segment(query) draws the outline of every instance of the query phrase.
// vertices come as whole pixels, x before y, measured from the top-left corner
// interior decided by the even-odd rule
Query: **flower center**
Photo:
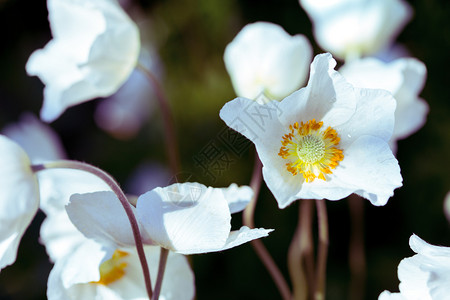
[[[111,259],[105,261],[101,264],[99,268],[100,274],[100,280],[95,282],[90,282],[93,283],[107,285],[116,281],[123,277],[125,274],[125,268],[127,267],[127,263],[123,259],[129,255],[127,252],[116,249],[111,258]]]
[[[301,122],[300,124],[297,122],[289,126],[289,132],[283,136],[281,142],[282,146],[279,151],[278,155],[287,160],[286,165],[287,170],[294,175],[302,174],[306,182],[312,182],[316,177],[326,181],[325,174],[332,174],[331,169],[334,169],[344,157],[342,149],[337,148],[340,140],[335,129],[328,127],[326,130],[322,129],[323,122],[317,122],[313,119],[305,123]]]

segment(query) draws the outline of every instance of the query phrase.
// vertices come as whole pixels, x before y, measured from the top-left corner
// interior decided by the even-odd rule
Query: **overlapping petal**
[[[401,58],[389,63],[385,63],[375,58],[364,58],[366,59],[356,60],[345,64],[339,71],[351,83],[358,87],[384,89],[392,93],[396,100],[397,106],[395,113],[395,121],[394,130],[390,141],[392,149],[396,149],[396,140],[405,138],[415,132],[424,125],[429,108],[427,103],[419,97],[419,95],[424,85],[426,76],[426,68],[424,64],[418,60],[413,58]]]

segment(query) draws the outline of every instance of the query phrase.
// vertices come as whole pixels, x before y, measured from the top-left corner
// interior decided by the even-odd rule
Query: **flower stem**
[[[299,206],[299,220],[297,228],[289,248],[288,257],[288,265],[292,283],[293,285],[293,299],[298,300],[303,300],[308,299],[308,295],[312,292],[312,288],[314,285],[314,260],[312,234],[312,218],[313,206],[311,200],[301,200]]]
[[[366,274],[366,266],[364,242],[364,199],[354,194],[353,194],[348,197],[349,204],[351,223],[351,232],[349,250],[349,260],[351,276],[350,283],[349,299],[354,300],[360,300],[364,299]]]
[[[105,182],[117,196],[122,205],[129,220],[133,234],[138,254],[142,268],[147,292],[150,300],[152,296],[151,280],[147,261],[145,255],[138,223],[131,208],[131,205],[128,201],[124,193],[112,176],[97,167],[82,162],[67,160],[60,160],[58,161],[53,161],[38,165],[32,165],[32,170],[35,172],[41,171],[47,169],[73,169],[85,171],[93,174],[97,176]]]
[[[153,296],[152,300],[158,300],[161,290],[163,277],[164,277],[165,268],[169,253],[169,250],[165,249],[166,248],[161,248],[160,253],[160,257],[158,271],[157,279],[155,284]]]
[[[258,239],[255,240],[251,241],[251,243],[256,253],[268,271],[271,276],[281,295],[284,300],[291,300],[291,293],[288,285],[281,272],[262,242]],[[254,168],[250,185],[254,192],[254,196],[243,212],[243,224],[251,228],[254,228],[254,214],[258,196],[260,190],[262,178],[262,164],[256,153],[255,155],[255,161]]]
[[[179,166],[180,164],[177,139],[176,137],[173,117],[172,114],[167,97],[166,97],[160,84],[156,77],[147,68],[142,65],[138,63],[136,67],[148,78],[155,92],[157,100],[158,100],[163,117],[164,126],[165,130],[166,144],[167,154],[168,152],[170,166],[174,176],[179,173]]]
[[[316,274],[316,283],[314,297],[315,300],[321,300],[325,299],[326,272],[327,257],[328,251],[329,240],[328,223],[328,219],[326,206],[326,202],[322,199],[323,200],[315,200],[316,204],[318,220],[318,225],[319,241],[317,257]]]

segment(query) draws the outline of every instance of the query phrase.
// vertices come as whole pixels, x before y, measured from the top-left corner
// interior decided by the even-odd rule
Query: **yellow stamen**
[[[326,181],[325,174],[332,174],[331,170],[337,167],[344,157],[343,150],[337,148],[340,140],[335,129],[329,127],[325,130],[321,129],[323,122],[317,122],[313,119],[305,123],[301,122],[300,124],[297,122],[289,126],[289,132],[282,136],[281,142],[282,146],[279,151],[278,155],[287,160],[286,169],[294,175],[302,174],[306,182],[311,182],[318,178]]]
[[[127,267],[127,263],[123,259],[129,255],[127,252],[116,249],[111,258],[111,259],[105,261],[101,264],[99,268],[100,272],[100,280],[95,282],[90,282],[93,283],[107,285],[116,281],[123,277],[125,274],[125,268]]]

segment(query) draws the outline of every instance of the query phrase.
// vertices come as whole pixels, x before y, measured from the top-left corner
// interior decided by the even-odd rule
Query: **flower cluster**
[[[223,105],[218,115],[230,129],[227,134],[248,139],[254,146],[255,165],[249,186],[230,182],[224,189],[189,180],[180,183],[177,176],[182,173],[178,146],[171,108],[160,83],[161,73],[150,61],[141,29],[125,11],[118,0],[47,0],[50,27],[53,38],[44,48],[34,51],[25,66],[28,75],[39,77],[43,84],[43,103],[39,119],[30,113],[24,114],[19,122],[5,127],[0,138],[0,271],[15,262],[20,241],[39,209],[46,214],[40,230],[40,240],[54,265],[48,277],[47,299],[156,299],[193,300],[196,294],[193,268],[186,256],[224,251],[251,242],[273,279],[283,299],[325,299],[326,258],[329,241],[326,200],[337,201],[348,197],[368,199],[373,206],[384,206],[403,183],[399,162],[396,157],[397,141],[406,138],[424,126],[429,107],[420,95],[425,84],[427,71],[424,63],[413,57],[397,57],[390,61],[383,60],[381,52],[390,52],[396,37],[412,16],[412,8],[402,0],[298,1],[311,19],[316,42],[325,52],[313,56],[313,49],[305,34],[288,34],[280,25],[267,22],[248,23],[224,49],[223,61],[237,97]],[[137,192],[128,194],[110,174],[88,163],[70,160],[57,133],[48,124],[63,116],[67,108],[101,97],[111,97],[97,106],[95,117],[99,126],[119,139],[133,139],[157,101],[160,106],[163,123],[163,135],[170,167],[161,167],[155,176],[171,178],[163,181],[131,177]],[[413,234],[409,243],[416,255],[402,260],[398,268],[400,293],[381,292],[379,299],[445,299],[449,293],[450,251],[447,247],[431,246]],[[275,229],[256,228],[254,215],[260,187],[263,179],[280,209],[299,204],[299,223],[287,255],[291,284],[287,282],[261,241]],[[242,213],[243,221],[232,231],[232,214]],[[313,200],[317,211],[317,240],[313,237]],[[445,205],[447,216],[450,210],[449,199]],[[313,244],[315,239],[318,243],[316,255]]]

